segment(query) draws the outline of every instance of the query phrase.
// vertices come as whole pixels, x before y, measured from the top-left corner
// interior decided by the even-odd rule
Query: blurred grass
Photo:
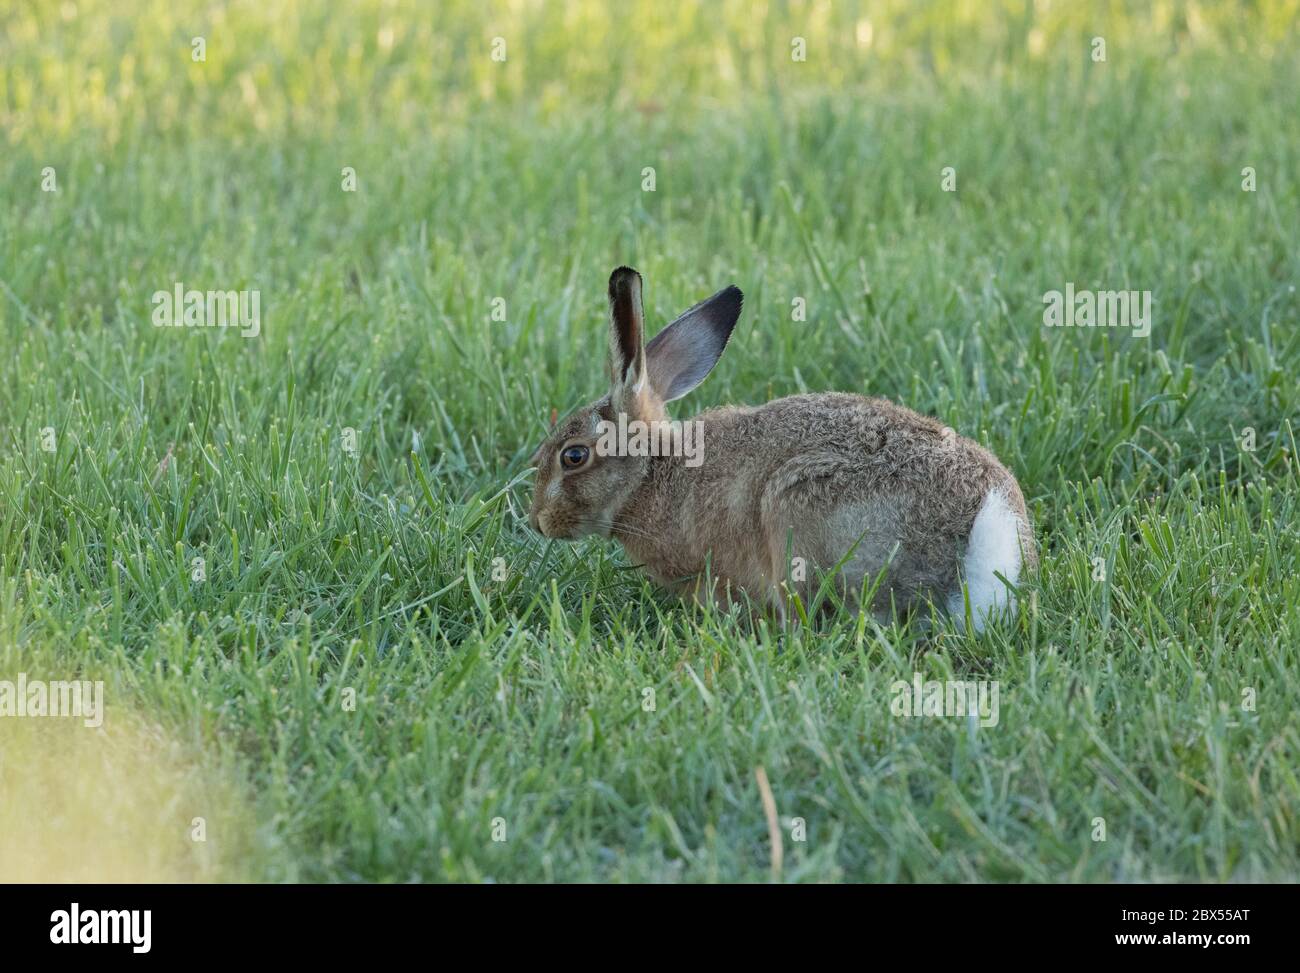
[[[4,15],[3,123],[22,140],[100,135],[109,142],[161,132],[242,140],[265,136],[425,133],[454,130],[491,105],[525,106],[543,124],[575,109],[626,110],[643,101],[701,113],[789,90],[914,99],[949,85],[978,87],[1040,79],[1047,73],[1076,81],[1088,71],[1088,41],[1096,35],[1109,36],[1121,75],[1172,58],[1272,59],[1291,41],[1298,7],[1293,0],[1249,4],[1020,0],[845,3],[726,0],[717,3],[603,4],[580,0],[479,3],[470,1],[316,4],[278,0],[223,3],[103,2],[8,3]],[[205,64],[189,63],[190,41],[197,35],[209,41]],[[807,40],[808,62],[795,64],[788,55],[793,37]],[[492,39],[505,39],[507,60],[498,64],[489,57]]]
[[[255,827],[239,785],[198,761],[195,754],[109,697],[111,718],[102,728],[86,729],[80,720],[0,719],[0,786],[7,797],[0,807],[0,879],[6,882],[37,883],[132,883],[238,881],[245,875]]]
[[[805,816],[811,840],[786,850],[787,877],[798,880],[1223,880],[1297,876],[1298,583],[1296,456],[1297,3],[840,3],[596,4],[20,3],[0,2],[0,679],[41,662],[108,673],[120,698],[254,790],[260,827],[247,867],[271,879],[763,879],[767,834],[752,769],[765,765],[783,817]],[[1042,573],[1015,629],[977,638],[947,629],[932,644],[850,617],[787,640],[657,598],[605,544],[544,548],[519,519],[528,484],[516,480],[549,415],[599,393],[604,278],[623,261],[641,268],[656,322],[731,281],[745,289],[746,311],[726,359],[687,407],[833,388],[888,395],[992,446],[1023,482],[1045,551]],[[962,725],[892,720],[885,688],[914,671],[999,679],[1004,718],[972,741]],[[1153,335],[1043,330],[1041,295],[1066,283],[1154,292]],[[260,289],[262,336],[153,329],[149,295],[178,281],[198,289]],[[339,448],[342,428],[358,430],[359,458]],[[510,842],[488,839],[494,817],[509,822]],[[207,39],[207,62],[189,60],[193,35]],[[1109,821],[1108,842],[1090,841],[1094,816]],[[343,166],[356,168],[358,192],[340,191]],[[58,193],[39,191],[44,167],[56,169]],[[660,709],[640,710],[643,688],[656,687]],[[807,62],[791,61],[791,38],[807,40]],[[791,320],[792,298],[808,300],[808,321]],[[955,167],[958,192],[941,191],[943,167]],[[192,557],[206,558],[208,580],[190,579]],[[1240,710],[1244,687],[1259,691],[1257,711]],[[1245,166],[1257,170],[1258,192],[1240,190]],[[1105,63],[1089,59],[1093,36],[1107,42]]]

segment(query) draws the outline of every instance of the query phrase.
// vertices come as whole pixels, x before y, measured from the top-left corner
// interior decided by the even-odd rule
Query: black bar
[[[847,948],[866,958],[876,947],[912,949],[916,957],[989,956],[988,951],[1046,946],[1070,958],[1101,954],[1185,955],[1197,951],[1230,960],[1257,946],[1281,948],[1294,938],[1294,886],[849,886],[522,886],[95,886],[0,886],[0,928],[7,960],[26,956],[94,958],[111,954],[132,960],[284,958],[296,961],[374,959],[391,948],[432,949],[430,959],[477,951],[496,961],[514,952],[537,961],[549,954],[623,959],[649,952],[669,959],[686,936],[693,944],[687,952],[729,956],[768,949],[774,942],[817,952]],[[81,931],[121,929],[118,943],[51,942],[71,929],[72,904],[76,902]],[[136,951],[143,944],[144,910],[149,910],[148,951]],[[121,911],[139,910],[138,921],[127,926]],[[591,953],[607,944],[614,953]]]

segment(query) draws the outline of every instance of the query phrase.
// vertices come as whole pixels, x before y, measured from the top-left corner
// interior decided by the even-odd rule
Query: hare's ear
[[[646,348],[645,354],[650,384],[662,402],[672,401],[686,395],[701,383],[719,359],[739,318],[743,303],[743,293],[733,284],[691,308],[657,335]]]
[[[642,299],[642,283],[640,275],[630,267],[620,267],[612,273],[609,283],[610,318],[610,344],[611,400],[616,409],[629,412],[632,402],[643,392],[645,369],[644,318]]]

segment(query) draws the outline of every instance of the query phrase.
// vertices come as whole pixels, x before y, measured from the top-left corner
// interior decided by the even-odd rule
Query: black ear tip
[[[621,288],[627,286],[633,282],[639,283],[641,279],[640,274],[633,268],[626,266],[620,266],[614,270],[610,277],[609,286],[612,291],[617,288]]]
[[[744,297],[742,292],[736,285],[730,285],[718,293],[710,302],[720,313],[719,315],[728,326],[728,331],[735,325],[742,311]]]

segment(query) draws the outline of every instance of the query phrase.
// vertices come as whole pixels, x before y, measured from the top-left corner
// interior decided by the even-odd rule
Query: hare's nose
[[[529,523],[534,531],[540,534],[542,533],[537,513],[535,509],[530,509],[529,514]]]

